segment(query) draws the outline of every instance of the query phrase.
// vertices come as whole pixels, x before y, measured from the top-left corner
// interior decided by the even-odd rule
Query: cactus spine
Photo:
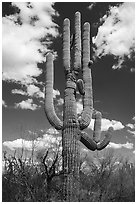
[[[62,143],[63,151],[62,149],[63,163],[63,175],[64,180],[63,185],[63,201],[79,201],[79,172],[80,164],[79,141],[80,141],[89,149],[93,151],[96,150],[101,150],[107,146],[111,138],[113,127],[109,128],[103,140],[100,142],[101,132],[101,113],[97,111],[93,111],[92,79],[91,72],[92,61],[90,61],[90,24],[86,22],[83,27],[82,50],[81,49],[81,16],[79,12],[75,12],[75,23],[74,46],[74,65],[72,70],[70,60],[71,59],[70,44],[70,23],[69,19],[65,18],[63,25],[63,66],[64,68],[66,81],[64,95],[63,120],[63,122],[58,118],[55,112],[53,102],[53,57],[51,53],[47,54],[46,67],[45,99],[45,112],[48,119],[51,124],[57,129],[62,131]],[[80,117],[77,116],[76,97],[76,89],[77,87],[83,98],[83,110]],[[91,120],[93,114],[95,121],[93,135],[93,137],[91,137],[86,133],[81,130],[87,128]],[[82,79],[77,79],[78,75],[81,70],[84,78]]]

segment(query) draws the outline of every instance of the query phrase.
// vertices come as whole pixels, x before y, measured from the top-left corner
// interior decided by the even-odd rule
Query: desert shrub
[[[58,171],[55,175],[54,168],[50,169],[52,165],[48,166],[44,166],[43,162],[36,165],[33,163],[28,163],[20,159],[14,157],[10,157],[5,159],[5,170],[2,176],[2,202],[44,202],[48,201],[53,202],[60,202],[62,198],[62,193],[63,175],[58,173]],[[98,158],[98,166],[90,159],[90,160],[87,159],[88,168],[89,172],[82,170],[80,172],[80,202],[135,202],[135,166],[125,161],[116,162],[112,155],[109,154],[102,158]],[[50,170],[49,175],[50,181],[48,181],[47,173],[45,169]]]
[[[134,202],[135,200],[135,169],[134,165],[127,162],[128,161],[123,161],[119,162],[117,161],[113,154],[107,153],[109,154],[102,158],[97,158],[99,159],[98,166],[94,166],[96,165],[90,160],[90,163],[91,169],[88,174],[86,173],[81,172],[80,176],[81,180],[81,184],[80,201],[97,202]]]

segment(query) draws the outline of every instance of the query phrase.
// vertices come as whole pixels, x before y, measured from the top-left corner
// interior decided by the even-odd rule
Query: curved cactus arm
[[[53,57],[52,53],[50,53],[47,55],[46,68],[46,74],[45,79],[46,77],[45,84],[45,112],[48,119],[51,125],[53,125],[57,130],[61,130],[63,126],[63,123],[62,122],[57,116],[54,109],[53,98],[53,79],[54,81],[53,77],[54,73],[53,75]]]
[[[77,75],[81,67],[81,16],[80,12],[76,12],[75,15],[75,38],[74,51],[75,49],[74,54],[74,70],[76,75]]]
[[[109,128],[103,140],[97,144],[97,150],[101,150],[105,148],[109,143],[111,139],[113,131],[113,127],[109,127]]]
[[[65,20],[64,18],[63,27],[63,64],[65,71],[65,72],[67,75],[70,71],[70,21],[67,17]]]
[[[95,111],[94,115],[95,119],[94,127],[93,136],[94,141],[97,143],[100,141],[101,135],[101,124],[102,114],[100,112],[96,111]]]
[[[97,145],[95,141],[91,138],[90,137],[86,132],[81,132],[80,136],[81,134],[80,141],[90,150],[95,151],[97,147]]]
[[[82,59],[83,67],[83,78],[85,93],[83,99],[83,111],[79,120],[80,128],[81,130],[87,127],[90,123],[92,115],[93,107],[93,103],[92,86],[91,68],[91,64],[89,64],[90,60],[90,24],[86,22],[84,25],[83,38],[83,61]]]

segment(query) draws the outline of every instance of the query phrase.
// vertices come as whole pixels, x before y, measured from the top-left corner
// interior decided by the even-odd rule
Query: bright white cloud
[[[131,128],[129,129],[134,129],[135,127],[135,125],[130,123],[125,126]]]
[[[2,52],[3,74],[3,80],[12,81],[26,85],[30,85],[27,88],[27,94],[20,90],[15,89],[11,92],[14,94],[19,94],[31,96],[34,95],[38,97],[43,97],[43,94],[40,89],[32,84],[38,81],[34,78],[39,76],[42,72],[42,71],[37,64],[46,61],[45,53],[49,50],[49,46],[52,42],[53,37],[57,37],[58,33],[57,26],[52,20],[52,16],[58,15],[56,11],[52,8],[54,3],[50,2],[34,2],[30,3],[24,2],[13,2],[12,5],[19,8],[19,12],[12,15],[6,16],[2,18]],[[44,42],[40,41],[44,38]]]
[[[13,95],[14,94],[25,95],[27,95],[26,92],[20,89],[14,89],[11,91]]]
[[[44,94],[40,89],[39,87],[32,84],[31,84],[27,86],[27,92],[28,96],[34,97],[35,96],[37,98],[44,98]]]
[[[56,98],[56,96],[60,96],[60,94],[59,90],[54,90],[53,88],[53,98]]]
[[[51,128],[41,137],[39,137],[34,140],[32,140],[18,139],[11,141],[7,141],[3,142],[3,145],[9,148],[9,149],[14,150],[18,148],[22,148],[22,147],[26,150],[31,151],[33,147],[35,150],[36,151],[41,150],[41,149],[50,147],[54,146],[53,147],[60,144],[61,138],[60,136],[55,137],[55,136],[52,135],[56,135],[60,133],[53,128]]]
[[[120,121],[105,119],[107,118],[102,118],[101,123],[101,131],[107,131],[109,127],[113,127],[115,131],[116,130],[119,130],[124,128],[124,126]],[[83,109],[82,101],[80,98],[79,101],[77,103],[77,113],[79,114],[81,113]],[[88,127],[89,128],[93,130],[94,129],[94,125],[95,119],[91,119],[91,121]]]
[[[109,148],[119,149],[122,148],[133,149],[134,146],[133,143],[125,142],[127,143],[123,144],[117,143],[119,144],[111,142],[110,142],[108,146],[106,147]]]
[[[12,92],[12,94],[16,94],[25,95],[31,97],[40,98],[44,99],[44,91],[45,93],[44,89],[42,92],[39,87],[33,84],[29,84],[27,85],[26,86],[26,90],[24,91],[20,89],[14,89],[10,92]],[[53,88],[53,96],[54,100],[57,96],[60,96],[60,94],[59,90],[54,90]],[[63,100],[64,99],[60,98],[57,100],[58,104],[58,105],[62,105],[63,104]]]
[[[105,119],[107,118],[102,118],[101,123],[101,131],[107,131],[109,127],[113,127],[115,131],[116,130],[119,130],[124,128],[124,126],[120,121]],[[87,127],[93,130],[94,128],[94,124],[95,120],[93,119],[92,119],[89,126]]]
[[[52,20],[52,15],[55,15],[55,11],[52,6],[53,3],[39,3],[35,2],[31,3],[29,7],[27,2],[20,2],[16,3],[11,3],[20,9],[20,11],[18,14],[7,16],[2,18],[3,28],[3,37],[2,41],[3,45],[3,78],[8,80],[12,80],[21,81],[32,77],[36,77],[41,74],[41,70],[37,67],[37,63],[45,61],[45,57],[43,55],[48,49],[46,42],[50,43],[49,35],[56,37],[58,33],[56,28],[57,26]],[[44,45],[40,42],[41,38],[45,38],[45,42]],[[32,23],[32,18],[37,17],[37,21]],[[22,24],[18,23],[19,18]]]
[[[64,101],[64,99],[60,98],[57,100],[57,105],[59,106],[63,105]]]
[[[2,101],[2,106],[6,108],[7,106],[6,102],[3,100]]]
[[[77,102],[77,114],[80,114],[81,113],[83,109],[82,100],[80,98]]]
[[[48,129],[46,133],[48,134],[55,135],[59,134],[59,130],[58,132],[54,127],[53,129],[52,127]]]
[[[130,59],[131,57],[132,51],[134,51],[135,47],[135,3],[133,2],[126,2],[117,7],[115,6],[110,8],[109,14],[104,16],[101,20],[104,21],[103,25],[99,27],[98,33],[95,39],[94,40],[95,45],[96,44],[97,48],[95,53],[97,57],[101,57],[105,55],[111,54],[115,56],[118,60],[118,64],[113,66],[112,68],[116,69],[117,68],[121,68],[123,61],[124,63],[125,56]]]
[[[15,103],[15,108],[27,109],[34,110],[32,111],[36,110],[42,106],[38,105],[37,105],[33,103],[33,99],[32,98],[37,98],[42,99],[38,102],[40,103],[44,103],[44,89],[42,92],[39,87],[34,85],[35,84],[30,84],[26,86],[26,90],[25,91],[20,89],[14,89],[11,91],[13,95],[14,94],[18,94],[27,96],[31,97],[31,100],[30,98],[24,101],[24,100],[18,103]],[[54,90],[53,88],[53,98],[56,99],[57,103],[57,105],[62,105],[63,103],[63,99],[61,98],[57,99],[57,96],[60,96],[60,94],[59,90]]]
[[[127,129],[128,132],[134,136],[135,136],[135,117],[132,118],[133,122],[134,123],[129,123],[125,126],[128,128],[130,129]]]
[[[28,110],[26,109],[31,110],[35,110],[39,108],[39,106],[35,104],[34,104],[32,99],[28,99],[24,101],[22,101],[19,103],[15,103],[15,108],[25,109]]]

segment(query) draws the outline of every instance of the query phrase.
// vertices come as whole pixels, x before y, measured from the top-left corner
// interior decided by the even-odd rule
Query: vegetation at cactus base
[[[43,201],[57,202],[62,201],[62,191],[63,177],[62,170],[58,167],[60,167],[61,156],[60,158],[59,154],[54,155],[54,158],[51,163],[50,157],[48,157],[49,151],[44,154],[40,153],[36,156],[40,160],[35,164],[31,158],[29,163],[24,160],[25,159],[17,158],[15,154],[14,156],[10,156],[4,153],[4,169],[2,177],[2,202],[39,202]],[[97,155],[96,159],[96,163],[89,157],[85,156],[83,160],[81,160],[80,173],[80,202],[135,202],[135,166],[127,161],[121,159],[117,160],[111,152],[107,151],[107,153],[103,158]]]

